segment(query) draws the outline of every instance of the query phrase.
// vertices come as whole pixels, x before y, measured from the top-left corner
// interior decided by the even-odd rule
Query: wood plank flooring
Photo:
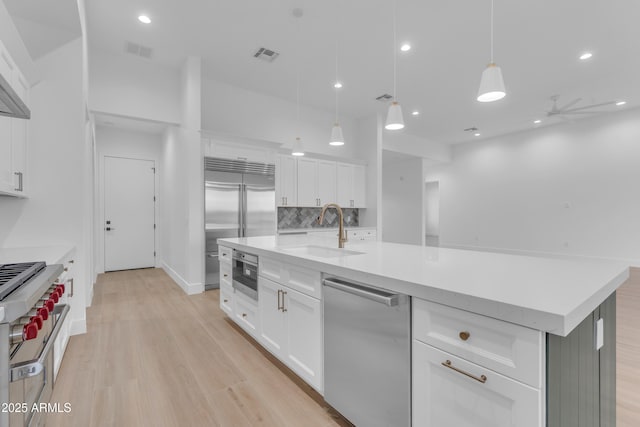
[[[617,345],[616,349],[617,369],[616,383],[617,393],[617,427],[635,427],[640,426],[640,268],[631,269],[630,279],[617,291]]]
[[[297,426],[344,426],[349,424],[331,409],[318,394],[307,386],[278,361],[268,354],[228,319],[219,308],[219,291],[212,291],[188,297],[160,268],[103,274],[95,287],[94,303],[87,311],[87,334],[71,337],[55,387],[52,402],[71,402],[70,414],[49,414],[47,426]]]
[[[88,333],[71,337],[51,402],[71,402],[72,411],[68,414],[49,414],[47,426],[274,426],[345,426],[350,425],[327,405],[320,396],[258,345],[226,317],[219,307],[218,290],[188,297],[160,268],[103,274],[95,287],[94,304],[87,311]],[[640,288],[640,269],[633,269],[631,279],[618,291],[617,360],[617,427],[633,427],[640,425]]]

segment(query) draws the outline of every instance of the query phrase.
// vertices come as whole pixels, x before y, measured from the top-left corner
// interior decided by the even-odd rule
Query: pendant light
[[[491,0],[491,60],[487,67],[483,72],[477,98],[478,102],[491,102],[499,100],[505,97],[506,95],[505,87],[500,67],[494,63],[494,0]]]
[[[397,83],[397,33],[396,24],[396,1],[394,0],[393,7],[393,29],[394,35],[393,52],[394,82],[393,101],[389,107],[385,127],[388,130],[399,130],[404,128],[404,122],[400,104],[396,101]]]
[[[344,145],[344,139],[342,129],[339,123],[339,110],[338,93],[342,85],[338,79],[338,39],[337,32],[336,30],[335,53],[335,81],[334,85],[335,95],[335,122],[331,132],[331,136],[329,144],[333,146],[340,146]]]
[[[296,57],[296,73],[296,123],[298,134],[300,131],[300,51],[297,47]],[[301,138],[298,136],[293,143],[291,155],[296,156],[304,156],[305,154]],[[300,25],[299,20],[303,15],[303,10],[299,8],[295,8],[293,11],[293,15],[297,20],[297,42],[300,43]]]

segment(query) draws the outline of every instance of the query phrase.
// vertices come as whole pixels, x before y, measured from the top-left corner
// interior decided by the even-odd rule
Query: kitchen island
[[[345,250],[338,250],[334,239],[314,239],[307,236],[269,236],[219,240],[220,248],[237,249],[257,255],[260,260],[260,278],[283,286],[283,290],[302,291],[303,296],[316,298],[319,321],[312,325],[312,335],[319,335],[312,345],[307,338],[303,346],[310,364],[300,362],[305,357],[289,357],[301,366],[291,368],[322,394],[322,278],[338,277],[412,296],[412,425],[441,425],[443,418],[456,425],[578,426],[615,425],[615,291],[628,277],[628,266],[617,263],[581,259],[539,257],[416,246],[380,242],[348,243]],[[236,313],[239,325],[251,318],[254,338],[277,356],[280,348],[261,325],[262,287],[260,283],[258,307],[252,315]],[[460,396],[464,396],[469,408],[460,412]],[[221,287],[221,305],[223,293],[232,291]],[[315,359],[313,350],[321,352]]]

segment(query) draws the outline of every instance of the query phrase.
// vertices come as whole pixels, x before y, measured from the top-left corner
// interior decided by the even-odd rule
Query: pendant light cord
[[[337,32],[336,30],[335,52],[335,84],[337,84],[339,80],[338,79],[338,39]],[[335,91],[335,113],[336,117],[335,124],[339,123],[338,118],[338,110],[339,106],[338,101],[338,94],[339,88],[334,87]]]
[[[397,57],[396,46],[397,42],[396,15],[397,2],[398,1],[394,0],[393,5],[393,26],[394,38],[393,55],[394,53],[393,60],[393,64],[394,68],[393,73],[394,80],[393,93],[393,98],[396,102],[397,84]]]
[[[296,57],[296,115],[297,121],[298,135],[300,132],[300,17],[297,17],[297,34]]]
[[[490,54],[491,59],[491,63],[494,63],[494,0],[491,0],[491,31],[490,35],[491,45],[491,56]]]

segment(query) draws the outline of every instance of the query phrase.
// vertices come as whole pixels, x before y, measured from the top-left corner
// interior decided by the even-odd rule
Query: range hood
[[[16,118],[26,119],[30,119],[31,114],[29,109],[1,74],[0,75],[0,115]]]

